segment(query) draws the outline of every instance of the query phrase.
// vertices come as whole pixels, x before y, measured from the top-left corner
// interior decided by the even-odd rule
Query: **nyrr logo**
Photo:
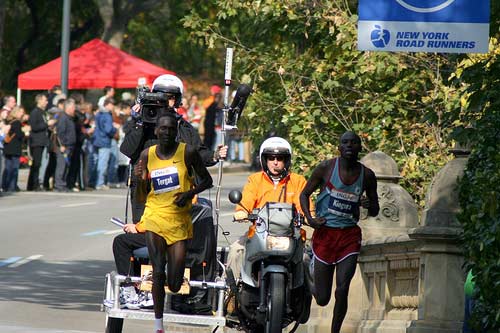
[[[394,0],[399,4],[405,8],[411,11],[419,13],[431,13],[439,11],[447,7],[452,4],[456,0],[433,0],[427,1],[426,5],[419,4],[419,6],[411,4],[420,2],[415,0]]]
[[[378,48],[383,48],[387,46],[390,40],[390,33],[388,30],[384,29],[379,25],[375,25],[373,30],[371,32],[371,41],[374,46]]]

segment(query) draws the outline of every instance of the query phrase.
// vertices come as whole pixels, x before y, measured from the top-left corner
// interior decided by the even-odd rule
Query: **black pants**
[[[32,163],[30,169],[27,186],[28,191],[38,190],[40,186],[39,181],[39,172],[41,165],[42,159],[42,155],[45,147],[41,146],[30,146],[30,150],[32,158]]]
[[[133,223],[135,223],[139,222],[144,212],[145,208],[145,203],[138,202],[136,198],[136,193],[137,179],[133,172],[132,172],[131,176],[130,191],[130,199]]]
[[[113,243],[113,251],[117,272],[118,274],[125,275],[129,274],[133,275],[133,267],[131,267],[131,263],[130,259],[133,255],[133,251],[146,246],[146,240],[145,233],[128,233],[126,234],[121,234],[115,237]]]
[[[80,188],[83,188],[83,183],[80,178],[81,156],[81,144],[77,143],[72,150],[71,156],[70,163],[67,176],[67,187],[70,189],[74,188],[77,181]]]
[[[55,174],[57,161],[57,157],[55,152],[49,152],[49,157],[47,167],[44,174],[44,180],[43,185],[46,190],[50,190],[50,179],[51,177],[55,179]]]

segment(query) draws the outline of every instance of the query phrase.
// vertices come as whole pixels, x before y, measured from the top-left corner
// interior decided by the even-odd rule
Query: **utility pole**
[[[64,0],[63,9],[62,31],[61,48],[61,57],[62,61],[61,74],[61,90],[67,97],[68,93],[68,79],[69,57],[70,31],[71,4],[71,0]]]

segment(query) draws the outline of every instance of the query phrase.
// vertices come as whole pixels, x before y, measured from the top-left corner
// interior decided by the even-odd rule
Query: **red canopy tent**
[[[145,78],[146,84],[150,85],[157,76],[164,74],[176,74],[173,72],[147,62],[118,49],[98,39],[94,39],[84,44],[79,48],[74,50],[69,53],[69,66],[68,89],[100,89],[106,86],[111,86],[115,88],[135,88],[138,84],[138,78]],[[49,89],[56,85],[61,85],[61,57],[60,57],[30,71],[23,73],[18,76],[18,90],[40,90]]]

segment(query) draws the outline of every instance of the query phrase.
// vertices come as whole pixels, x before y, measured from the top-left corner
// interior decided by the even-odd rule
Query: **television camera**
[[[152,92],[149,87],[145,86],[141,87],[137,88],[137,97],[136,101],[140,106],[140,114],[141,118],[144,123],[151,123],[155,124],[157,122],[157,118],[161,111],[166,110],[170,108],[172,112],[176,112],[174,108],[169,106],[168,100],[176,97],[173,93],[157,92]]]

